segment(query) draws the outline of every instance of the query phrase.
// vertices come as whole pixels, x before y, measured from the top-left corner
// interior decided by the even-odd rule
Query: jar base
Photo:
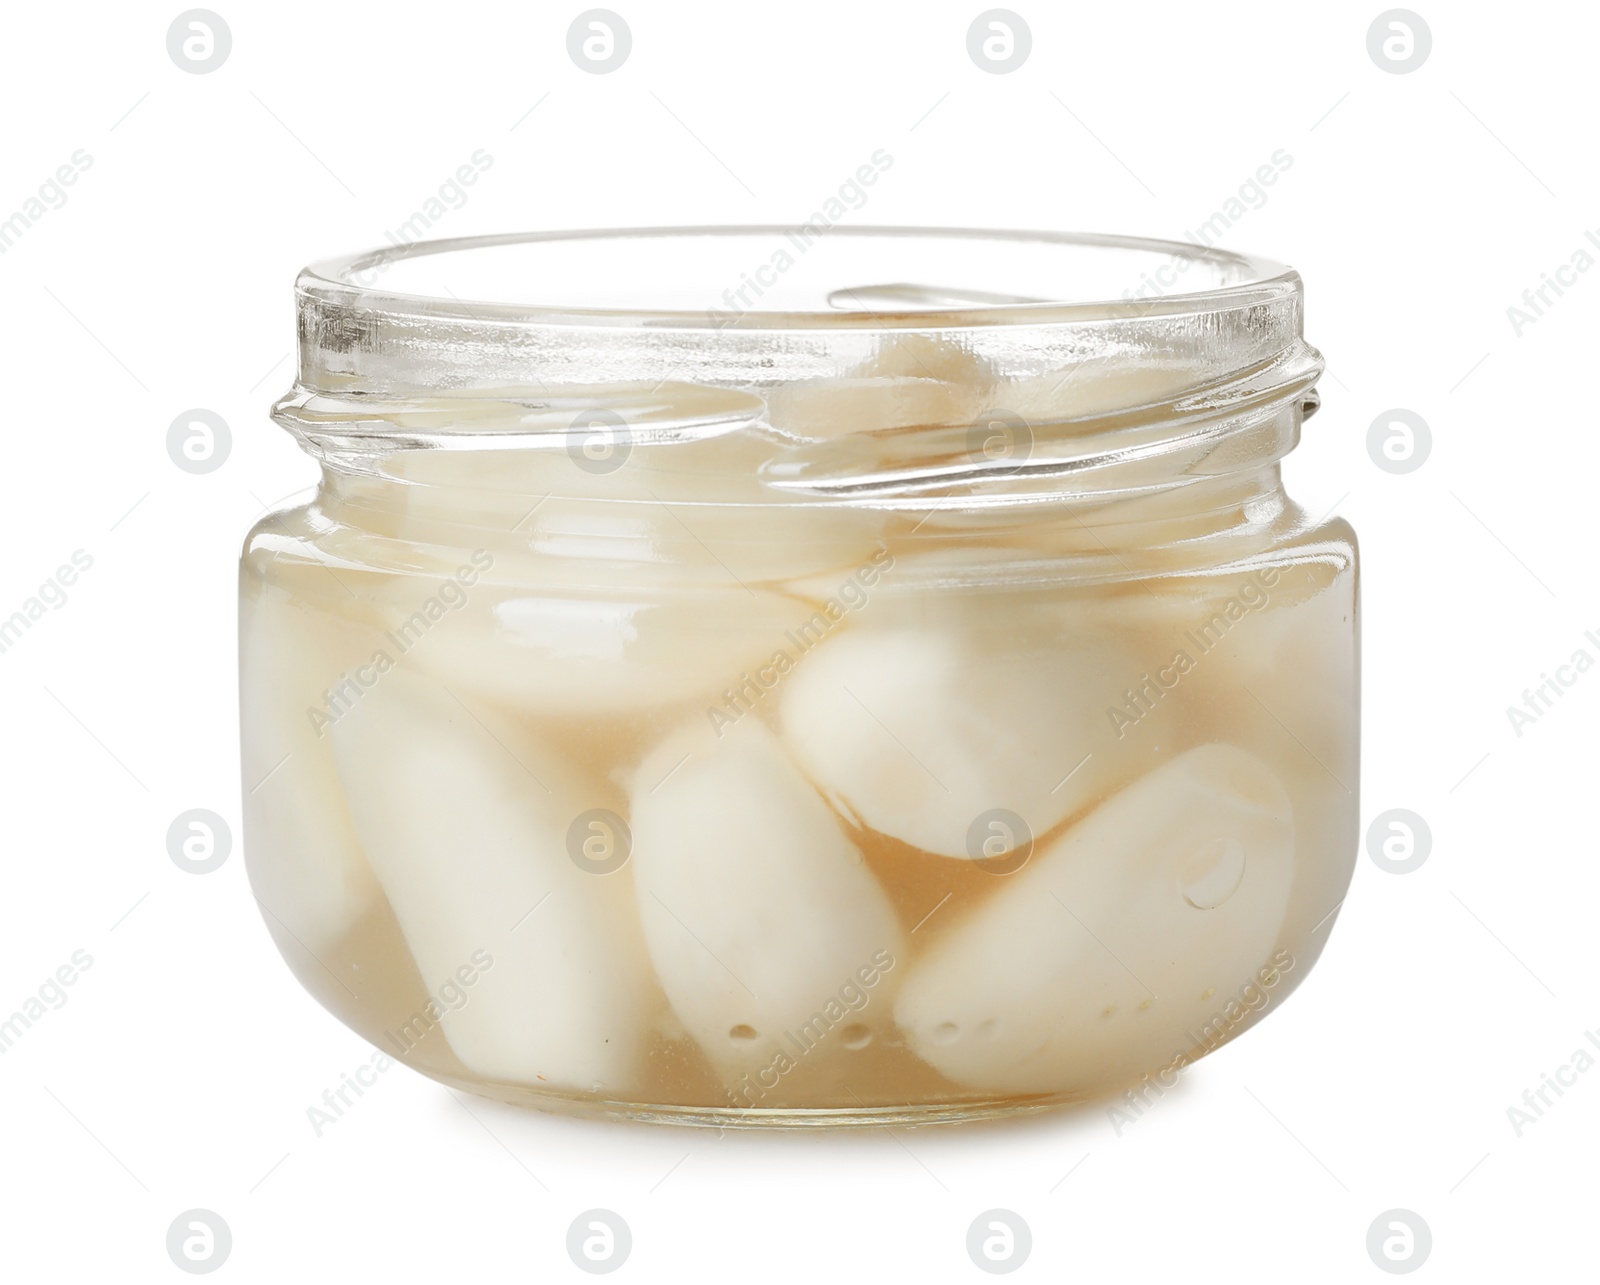
[[[449,1088],[515,1106],[577,1118],[713,1129],[791,1130],[810,1129],[845,1130],[891,1126],[914,1127],[1011,1118],[1079,1105],[1091,1098],[1082,1094],[1037,1095],[930,1103],[907,1103],[844,1107],[737,1107],[629,1102],[512,1084],[470,1080],[423,1071]]]

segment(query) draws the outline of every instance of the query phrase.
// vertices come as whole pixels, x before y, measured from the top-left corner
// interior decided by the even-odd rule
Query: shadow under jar
[[[1343,520],[1314,523],[1283,494],[1278,463],[1295,444],[1323,363],[1302,338],[1302,282],[1292,270],[1215,249],[1105,237],[935,230],[742,228],[513,236],[420,244],[320,265],[298,278],[299,378],[274,415],[322,465],[316,493],[250,532],[240,575],[245,858],[268,928],[305,988],[376,1047],[446,1084],[547,1109],[716,1125],[915,1122],[982,1117],[1090,1098],[1181,1067],[1243,1031],[1302,979],[1320,951],[1353,869],[1357,819],[1356,552]]]

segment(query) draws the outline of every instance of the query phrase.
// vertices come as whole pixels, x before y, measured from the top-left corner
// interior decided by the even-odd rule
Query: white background
[[[188,75],[168,57],[165,32],[181,7],[140,2],[13,8],[0,41],[0,220],[81,148],[93,165],[0,256],[6,453],[0,615],[10,615],[77,549],[94,565],[0,660],[5,793],[0,1018],[82,948],[94,964],[0,1060],[0,1271],[8,1280],[178,1280],[164,1237],[181,1210],[217,1210],[235,1239],[217,1280],[580,1280],[564,1240],[574,1215],[600,1205],[628,1220],[635,1247],[619,1278],[791,1281],[985,1280],[964,1250],[971,1219],[999,1206],[1028,1220],[1035,1246],[1018,1279],[1384,1280],[1364,1248],[1369,1223],[1393,1206],[1421,1213],[1435,1241],[1420,1278],[1498,1281],[1592,1272],[1600,1068],[1585,1072],[1519,1138],[1506,1113],[1600,1029],[1596,964],[1596,670],[1518,737],[1505,711],[1600,629],[1592,556],[1599,270],[1585,275],[1518,337],[1506,311],[1599,228],[1593,6],[1418,4],[1434,35],[1431,57],[1410,75],[1383,72],[1366,51],[1379,3],[1052,5],[1013,0],[1033,30],[1032,56],[1013,74],[986,74],[967,56],[966,31],[983,3],[613,3],[633,29],[630,60],[608,76],[582,72],[567,55],[566,29],[582,6],[212,1],[232,29],[233,53],[217,72]],[[1279,1013],[1204,1063],[1120,1137],[1100,1106],[1002,1125],[819,1136],[733,1134],[567,1121],[460,1097],[398,1066],[318,1138],[306,1112],[370,1051],[304,994],[277,957],[249,894],[239,853],[205,877],[175,868],[164,835],[179,812],[210,807],[238,828],[234,562],[246,527],[315,473],[264,411],[291,382],[292,276],[305,261],[381,243],[479,148],[494,162],[436,232],[804,219],[879,147],[895,159],[853,221],[1082,229],[1182,237],[1282,148],[1294,164],[1222,242],[1294,263],[1308,284],[1308,338],[1328,355],[1323,408],[1286,470],[1291,491],[1314,514],[1338,508],[1363,539],[1365,648],[1363,822],[1394,806],[1426,817],[1434,849],[1415,874],[1385,873],[1365,854],[1321,965]],[[193,477],[167,458],[167,425],[191,406],[216,410],[233,429],[232,455],[217,472]],[[1432,426],[1433,454],[1408,476],[1381,472],[1366,453],[1368,425],[1400,406]]]

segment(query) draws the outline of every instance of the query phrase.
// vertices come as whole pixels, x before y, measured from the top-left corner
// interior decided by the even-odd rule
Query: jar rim
[[[681,226],[518,232],[401,243],[312,263],[296,279],[301,306],[323,304],[377,319],[388,316],[445,322],[696,330],[959,330],[1019,324],[1032,326],[1146,317],[1151,319],[1235,311],[1299,293],[1299,273],[1277,261],[1201,244],[1112,234],[884,225],[765,225]],[[918,254],[968,257],[968,262],[925,275],[967,274],[961,284],[872,283],[871,275],[895,275],[893,267],[824,292],[808,283],[819,273],[805,258],[825,246],[824,259],[851,260],[852,254],[910,262]],[[741,241],[776,243],[771,258],[739,270],[741,281],[718,297],[693,294],[716,286],[688,276]],[[531,299],[488,259],[511,267],[516,257],[541,259]],[[414,289],[384,279],[396,270],[421,284]],[[1170,289],[1196,268],[1199,289]],[[610,282],[594,263],[603,254],[614,264]],[[1019,255],[1025,258],[1027,293],[1018,290]],[[1050,283],[1084,280],[1079,291],[1050,287]],[[563,283],[563,275],[583,282],[583,295]],[[1120,277],[1128,284],[1117,294],[1103,288]],[[428,284],[456,279],[466,291]],[[787,281],[796,265],[812,269]],[[696,296],[708,306],[680,306]],[[490,288],[473,288],[473,273]],[[659,268],[660,280],[642,279]]]
[[[378,473],[390,451],[569,449],[600,431],[644,447],[752,429],[787,444],[762,475],[775,493],[887,507],[956,492],[997,504],[1053,502],[1065,493],[1170,487],[1202,475],[1268,467],[1292,447],[1323,362],[1304,341],[1302,279],[1281,264],[1212,247],[1126,236],[852,225],[817,233],[771,288],[739,294],[737,311],[681,306],[705,283],[796,228],[761,225],[518,233],[398,245],[306,268],[297,282],[299,361],[295,385],[274,407],[274,418],[331,468]],[[1003,421],[1029,440],[1025,465],[972,456]]]

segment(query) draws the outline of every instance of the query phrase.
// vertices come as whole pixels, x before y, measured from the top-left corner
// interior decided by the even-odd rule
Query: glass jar
[[[245,857],[269,929],[305,988],[381,1051],[455,1087],[544,1108],[716,1125],[920,1122],[1001,1114],[1171,1083],[1188,1063],[1245,1030],[1300,982],[1318,954],[1353,870],[1357,819],[1356,552],[1345,522],[1313,522],[1284,495],[1278,467],[1315,403],[1321,357],[1303,341],[1301,279],[1281,266],[1194,245],[1087,236],[805,227],[548,234],[414,244],[316,266],[298,279],[299,377],[273,415],[322,466],[315,494],[255,526],[242,553],[241,642]]]

